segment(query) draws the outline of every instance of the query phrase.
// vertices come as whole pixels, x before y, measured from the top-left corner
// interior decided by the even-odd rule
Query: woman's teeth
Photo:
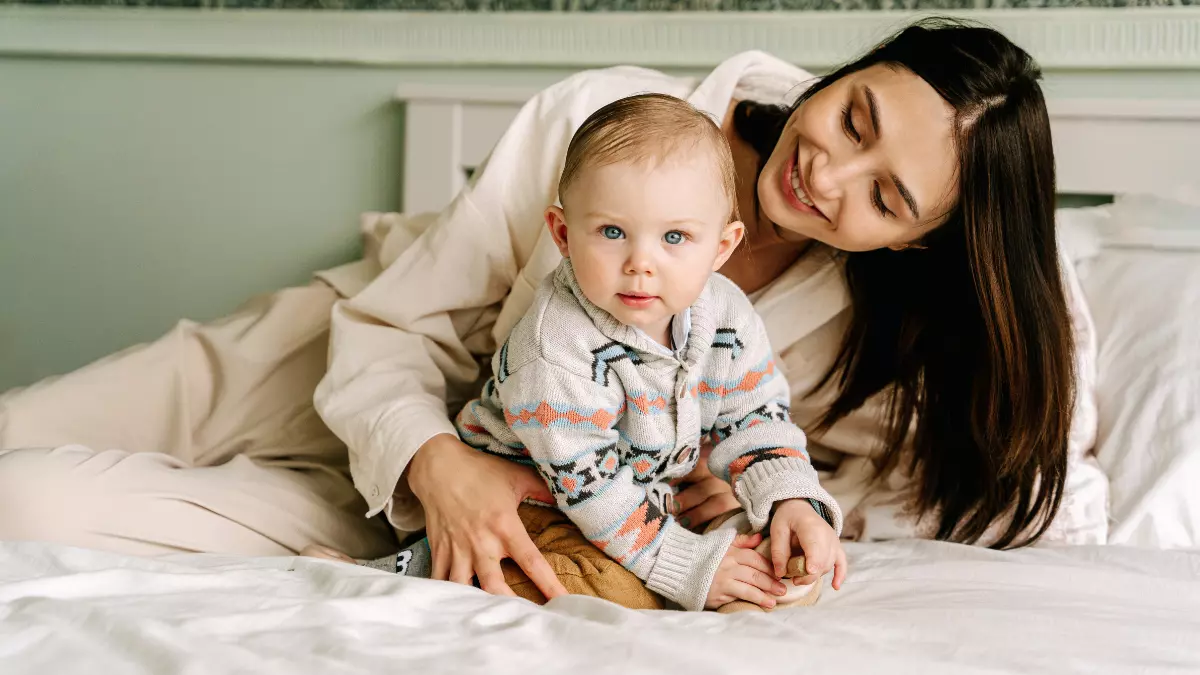
[[[806,193],[802,190],[798,169],[798,167],[794,166],[791,175],[791,185],[794,193],[801,203],[816,209],[815,205]]]

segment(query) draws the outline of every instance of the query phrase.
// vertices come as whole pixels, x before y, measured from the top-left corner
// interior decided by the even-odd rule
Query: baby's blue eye
[[[614,226],[605,226],[602,231],[603,235],[607,238],[613,240],[622,238],[624,235],[623,231],[618,227]]]
[[[684,238],[683,234],[677,231],[672,231],[664,235],[664,239],[668,244],[675,245],[679,244],[683,242]]]

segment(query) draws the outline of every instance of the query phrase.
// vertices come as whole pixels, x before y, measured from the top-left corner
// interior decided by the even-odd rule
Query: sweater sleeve
[[[506,422],[525,447],[561,509],[600,550],[647,583],[647,587],[689,610],[702,610],[715,573],[736,532],[726,529],[699,536],[683,527],[665,510],[666,499],[673,495],[672,487],[656,479],[653,468],[627,463],[619,456],[617,422],[626,410],[625,394],[616,386],[606,386],[570,372],[540,358],[513,371],[498,385]]]
[[[773,506],[780,501],[790,499],[807,499],[840,536],[842,526],[842,515],[839,505],[820,484],[807,452],[805,434],[791,420],[788,406],[789,390],[786,378],[779,372],[764,327],[756,314],[750,313],[753,321],[739,331],[726,330],[718,338],[729,347],[730,361],[725,381],[721,383],[721,409],[710,434],[714,447],[709,459],[710,468],[715,475],[729,481],[756,532],[767,526]]]

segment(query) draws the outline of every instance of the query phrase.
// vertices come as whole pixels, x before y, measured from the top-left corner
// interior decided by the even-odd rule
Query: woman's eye
[[[882,217],[886,217],[895,215],[886,205],[883,200],[880,184],[877,181],[873,184],[873,188],[871,194],[871,200],[875,207]]]
[[[607,239],[614,240],[623,238],[624,234],[622,230],[618,227],[609,225],[611,226],[606,226],[602,229],[602,233]]]
[[[684,240],[684,235],[680,232],[676,231],[672,231],[665,234],[664,239],[668,244],[675,245],[682,243]]]
[[[842,125],[845,132],[849,137],[857,143],[861,141],[861,136],[857,131],[853,122],[851,103],[847,103],[842,112]]]

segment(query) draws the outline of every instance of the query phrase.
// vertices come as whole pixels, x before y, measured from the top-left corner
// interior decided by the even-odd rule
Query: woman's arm
[[[482,589],[497,595],[515,595],[505,582],[499,563],[507,557],[515,561],[548,599],[568,593],[529,537],[516,513],[516,507],[525,497],[548,503],[553,499],[542,478],[526,466],[481,452],[462,443],[456,435],[439,435],[429,440],[408,466],[407,477],[417,498],[423,504],[434,567],[432,578],[470,585],[475,575]]]
[[[523,107],[472,181],[409,247],[361,294],[337,304],[333,310],[329,369],[314,398],[324,422],[348,445],[352,477],[373,515],[382,511],[399,530],[415,531],[426,525],[426,513],[438,511],[438,523],[429,523],[431,541],[444,537],[455,543],[448,550],[462,549],[482,582],[499,577],[499,557],[518,555],[512,547],[529,542],[516,517],[516,505],[532,474],[526,469],[500,465],[467,455],[455,440],[446,400],[464,401],[474,395],[480,360],[506,336],[493,334],[497,313],[543,233],[542,212],[555,198],[555,188],[570,134],[591,112],[610,101],[642,90],[687,95],[688,82],[643,69],[620,68],[580,73],[543,91]],[[495,508],[511,503],[484,523],[453,489],[444,489],[447,475],[483,491],[472,495]],[[475,540],[500,533],[508,543],[498,553]],[[405,473],[415,455],[422,460]],[[556,589],[541,587],[548,597]],[[535,582],[539,576],[525,568]]]

